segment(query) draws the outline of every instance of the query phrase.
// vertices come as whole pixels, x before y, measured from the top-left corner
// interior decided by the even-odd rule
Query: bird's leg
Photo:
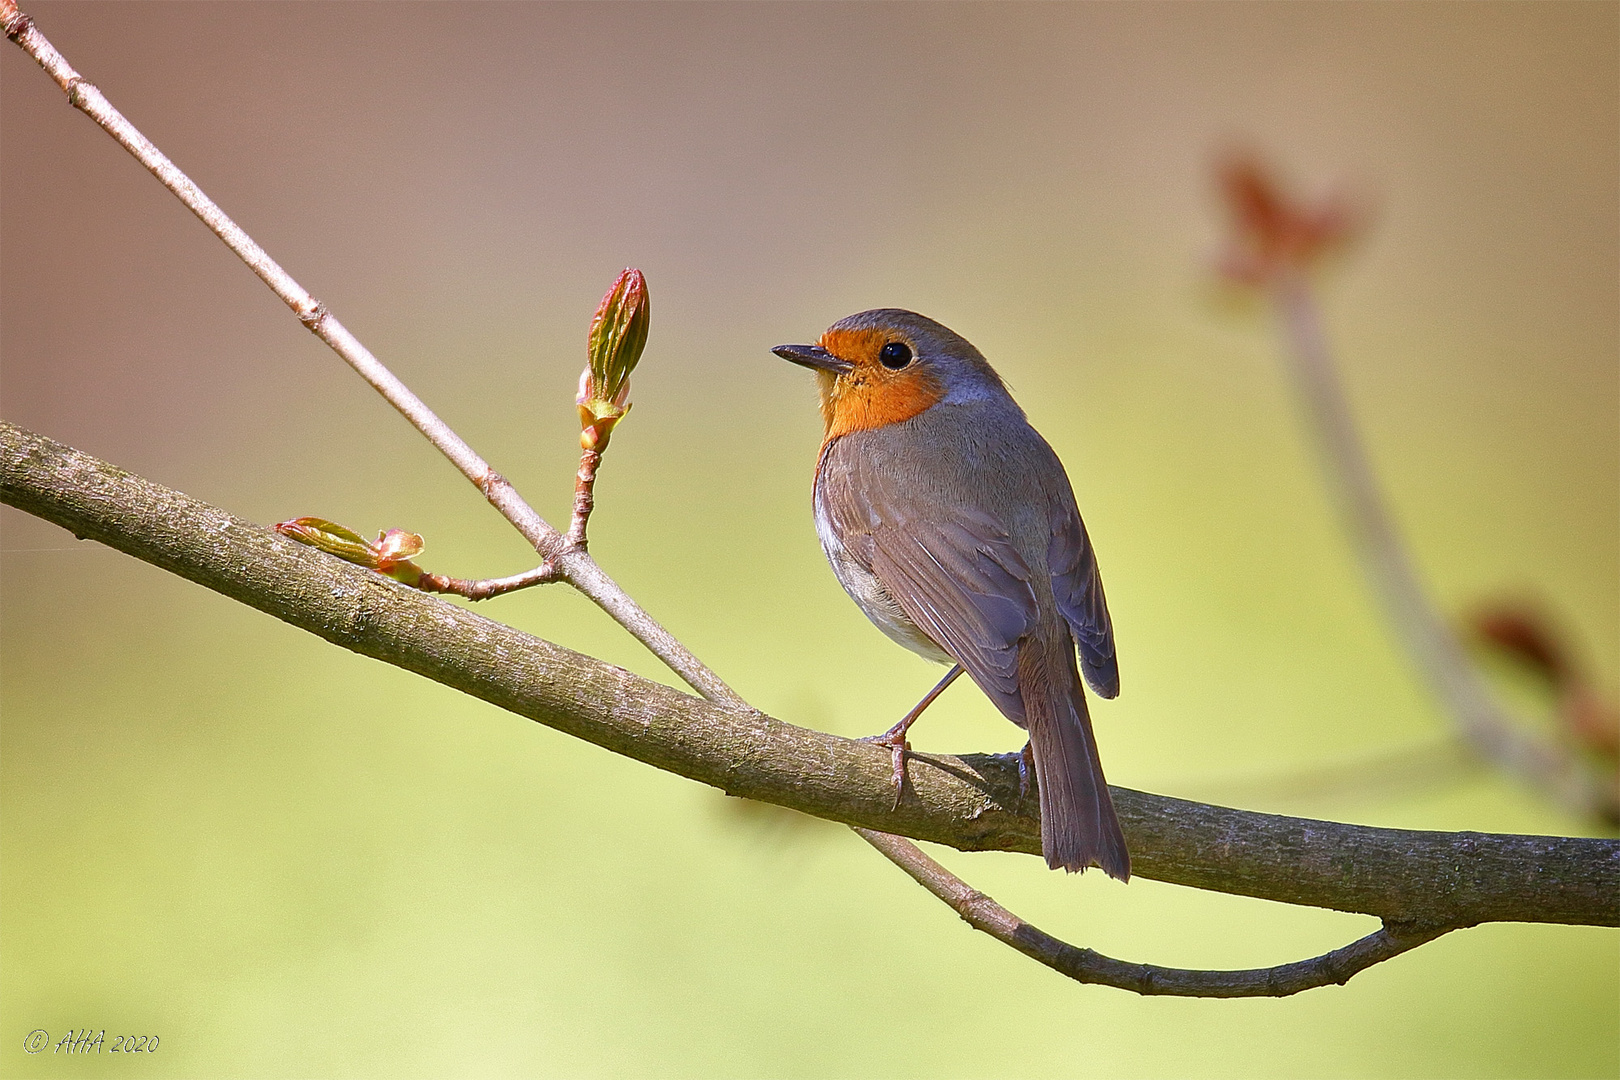
[[[893,757],[893,768],[896,789],[894,807],[898,809],[904,790],[906,781],[905,756],[909,749],[906,735],[909,729],[932,702],[963,673],[961,665],[953,665],[939,683],[898,723],[882,735],[870,737],[866,740],[891,749]]]

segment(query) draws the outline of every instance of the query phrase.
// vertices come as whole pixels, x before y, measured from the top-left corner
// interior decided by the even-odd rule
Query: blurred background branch
[[[1341,193],[1310,206],[1288,197],[1272,172],[1251,152],[1238,152],[1220,163],[1218,178],[1233,230],[1219,268],[1230,282],[1262,290],[1277,315],[1297,388],[1316,439],[1327,484],[1387,619],[1417,669],[1447,709],[1460,736],[1473,751],[1574,812],[1612,827],[1620,821],[1620,775],[1612,761],[1604,772],[1567,747],[1537,737],[1496,700],[1445,618],[1434,608],[1387,509],[1342,388],[1316,296],[1314,276],[1327,258],[1342,249],[1365,223],[1366,214]],[[1519,632],[1497,633],[1495,640],[1531,645],[1519,619]],[[1580,713],[1590,728],[1597,713],[1587,706]],[[1531,655],[1547,655],[1530,646]]]

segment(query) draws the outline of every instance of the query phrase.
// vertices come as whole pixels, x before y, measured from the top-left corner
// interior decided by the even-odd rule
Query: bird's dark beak
[[[826,372],[833,375],[840,375],[853,369],[855,365],[832,354],[819,345],[782,345],[774,348],[773,353],[782,358],[814,370]]]

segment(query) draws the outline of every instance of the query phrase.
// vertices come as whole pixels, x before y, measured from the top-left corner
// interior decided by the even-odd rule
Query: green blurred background
[[[1068,466],[1104,568],[1122,656],[1124,695],[1094,710],[1111,780],[1151,791],[1388,826],[1564,833],[1590,829],[1489,770],[1436,764],[1415,781],[1314,790],[1299,777],[1442,742],[1447,723],[1391,643],[1325,497],[1268,321],[1217,302],[1208,274],[1223,231],[1209,164],[1236,140],[1263,148],[1308,192],[1346,180],[1377,207],[1374,227],[1326,284],[1326,315],[1380,479],[1435,597],[1450,612],[1505,594],[1545,604],[1612,695],[1620,662],[1617,5],[1612,4],[895,6],[36,4],[24,5],[70,61],[548,515],[565,518],[575,454],[572,396],[594,303],[623,265],[642,267],[653,291],[653,336],[599,485],[592,548],[610,572],[757,706],[797,723],[857,736],[891,724],[938,674],[870,628],[822,563],[807,504],[819,426],[810,377],[768,353],[867,306],[910,306],[953,326],[989,355]],[[190,584],[8,509],[4,522],[0,825],[0,1073],[9,1076],[1611,1076],[1620,1071],[1620,938],[1613,930],[1500,924],[1458,933],[1335,987],[1280,1001],[1160,1001],[1072,983],[979,936],[840,827],[748,807],[335,648]],[[475,577],[527,568],[526,547],[464,482],[15,47],[0,47],[3,416],[261,523],[303,514],[425,533],[429,568]],[[1030,857],[942,853],[947,864],[1043,928],[1123,958],[1188,967],[1294,961],[1370,931],[1372,920],[1136,881],[1051,875]],[[489,603],[486,614],[660,679],[661,667],[588,603],[558,587]],[[973,690],[948,694],[916,733],[923,750],[1015,750],[1020,736]],[[162,1038],[144,1061],[23,1054],[27,1031],[88,1027]]]

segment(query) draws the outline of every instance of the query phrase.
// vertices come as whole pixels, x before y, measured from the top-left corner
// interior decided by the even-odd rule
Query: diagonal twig
[[[109,102],[99,89],[76,72],[12,0],[0,0],[0,21],[7,36],[28,52],[65,92],[70,102],[111,135],[202,221],[293,311],[300,321],[356,371],[471,481],[542,557],[556,566],[562,578],[593,600],[692,687],[712,700],[736,708],[749,708],[743,700],[633,600],[579,547],[548,524],[519,494],[506,478],[497,472],[385,366],[366,347]]]
[[[554,564],[548,562],[528,571],[506,577],[471,580],[424,572],[415,587],[424,591],[460,596],[471,601],[487,599],[540,584],[549,584],[559,578]]]

